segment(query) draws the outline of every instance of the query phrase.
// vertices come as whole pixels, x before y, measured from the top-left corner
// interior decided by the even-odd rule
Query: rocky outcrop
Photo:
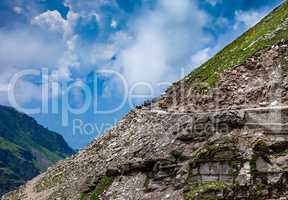
[[[186,84],[185,79],[174,84],[161,99],[160,101],[151,105],[153,107],[158,107],[170,110],[197,112],[232,108],[263,107],[271,105],[286,105],[288,100],[288,95],[287,91],[288,87],[287,83],[288,79],[288,68],[287,61],[288,53],[287,49],[288,45],[287,43],[281,43],[268,48],[266,48],[258,52],[242,64],[231,69],[226,70],[220,74],[219,81],[212,87],[211,87],[205,83],[200,83]]]
[[[193,199],[216,196],[227,199],[279,198],[286,196],[287,157],[288,147],[285,133],[287,120],[288,108],[265,108],[202,113],[174,113],[159,111],[148,111],[138,110],[131,113],[105,136],[90,145],[78,155],[51,168],[36,181],[29,184],[33,192],[28,193],[25,186],[3,198],[4,199],[34,199],[33,195],[39,197],[46,196],[42,199],[89,199],[95,196],[107,199]],[[279,127],[275,130],[276,123]]]

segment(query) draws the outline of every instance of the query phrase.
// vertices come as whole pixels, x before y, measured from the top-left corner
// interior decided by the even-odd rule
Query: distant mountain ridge
[[[19,112],[12,108],[4,106],[0,106],[0,194],[2,194],[13,189],[31,179],[43,171],[56,162],[73,154],[74,152],[65,141],[62,136],[45,128],[37,123],[33,118]]]

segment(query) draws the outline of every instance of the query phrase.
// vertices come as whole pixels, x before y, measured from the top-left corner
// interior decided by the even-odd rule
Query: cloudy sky
[[[133,89],[138,94],[143,94],[152,88],[154,93],[150,96],[158,96],[172,82],[178,80],[205,61],[230,42],[255,24],[272,9],[281,3],[281,0],[84,0],[0,0],[0,103],[7,105],[11,105],[7,94],[10,90],[9,84],[17,72],[25,70],[42,70],[41,75],[26,76],[18,80],[13,89],[17,103],[26,108],[36,108],[46,102],[48,107],[37,114],[32,114],[40,123],[49,128],[62,134],[72,147],[81,148],[96,136],[118,120],[131,109],[130,102],[125,102],[121,105],[125,91]],[[86,112],[81,114],[71,113],[67,116],[62,112],[67,106],[75,108],[83,106],[84,99],[83,91],[75,87],[67,96],[70,101],[65,101],[64,94],[61,89],[63,82],[66,87],[78,85],[86,85],[93,91],[92,96],[98,100],[97,106],[100,111],[112,110],[116,107],[121,107],[113,112],[106,113],[102,112],[96,113],[89,107]],[[75,118],[80,126],[80,121],[87,123],[84,132],[79,130],[75,132]],[[43,89],[46,83],[43,79],[48,80],[47,88],[49,95],[43,101]],[[94,71],[102,72],[97,78],[97,87],[91,82],[95,76]],[[122,76],[125,80],[126,89],[121,82]],[[51,106],[52,102],[56,102],[57,109]],[[111,70],[120,74],[110,75]],[[131,104],[140,102],[144,99],[139,99]],[[62,117],[67,118],[65,124]]]

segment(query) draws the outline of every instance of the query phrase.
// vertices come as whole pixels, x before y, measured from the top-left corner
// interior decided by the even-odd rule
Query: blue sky
[[[150,0],[29,0],[0,0],[0,7],[0,104],[12,105],[7,94],[10,90],[8,86],[15,74],[27,69],[42,70],[40,75],[30,75],[19,79],[13,90],[18,104],[26,108],[37,108],[44,104],[49,107],[41,107],[41,111],[31,114],[39,122],[50,129],[61,133],[72,147],[81,148],[114,124],[122,117],[136,104],[160,94],[173,82],[180,79],[186,74],[207,60],[225,46],[251,27],[276,6],[280,4],[281,0]],[[83,113],[77,114],[65,111],[83,107],[86,99],[83,84],[91,93],[94,107],[90,105]],[[47,80],[48,98],[43,98],[44,79]],[[71,89],[68,93],[63,92],[65,87]],[[128,99],[124,99],[124,92],[128,92]],[[134,97],[143,94],[148,97]],[[97,102],[97,108],[95,113],[95,102]],[[98,72],[96,76],[93,72]]]

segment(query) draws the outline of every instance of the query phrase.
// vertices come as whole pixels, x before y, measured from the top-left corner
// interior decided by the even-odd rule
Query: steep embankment
[[[288,110],[287,106],[288,92],[287,78],[288,62],[288,47],[287,43],[288,27],[288,4],[286,1],[281,7],[275,10],[259,24],[183,80],[173,85],[160,100],[149,105],[132,111],[110,131],[104,136],[93,142],[77,155],[56,165],[18,190],[7,195],[3,199],[39,200],[54,199],[115,199],[119,200],[168,199],[174,200],[215,199],[287,199],[288,171]]]
[[[60,135],[50,131],[41,126],[33,119],[24,114],[20,113],[13,109],[8,107],[0,106],[0,194],[16,188],[18,186],[26,182],[45,170],[57,161],[73,154],[73,150],[69,147]]]
[[[261,89],[267,91],[275,79],[286,78],[286,73],[282,75],[280,69],[276,71],[277,64],[288,62],[285,58],[284,52],[280,52],[276,49],[278,44],[285,43],[288,39],[288,2],[286,1],[279,7],[272,12],[259,23],[244,34],[238,39],[226,47],[207,62],[194,71],[182,80],[176,83],[168,90],[166,95],[162,98],[161,105],[171,108],[175,107],[179,110],[182,106],[186,110],[194,111],[205,110],[210,110],[226,108],[232,105],[240,107],[255,106],[259,106],[257,101],[269,101],[263,92],[262,99],[255,99],[254,94],[249,91],[252,88],[258,87],[258,94]],[[279,56],[279,52],[282,59],[276,61],[281,63],[275,63],[275,57]],[[263,68],[262,66],[268,66],[273,64],[274,69],[268,68]],[[239,76],[247,76],[247,80],[245,78],[239,79]],[[246,85],[246,80],[251,83]],[[270,80],[270,84],[265,82]]]

